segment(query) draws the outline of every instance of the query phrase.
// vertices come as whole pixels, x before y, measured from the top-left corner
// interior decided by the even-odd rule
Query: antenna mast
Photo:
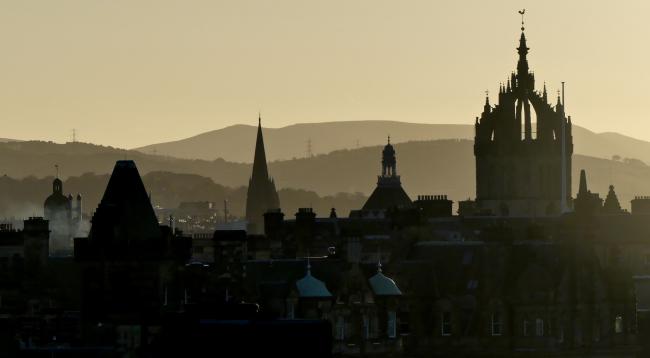
[[[566,163],[567,165],[566,156],[566,111],[564,95],[565,91],[564,90],[565,83],[566,82],[562,81],[562,106],[561,129],[562,133],[561,134],[561,156],[562,154],[561,163],[561,214],[568,212],[567,201],[567,172]]]
[[[312,144],[311,138],[309,138],[307,142],[307,158],[309,158],[313,157]]]
[[[228,200],[225,199],[224,202],[224,223],[227,224],[228,222]]]

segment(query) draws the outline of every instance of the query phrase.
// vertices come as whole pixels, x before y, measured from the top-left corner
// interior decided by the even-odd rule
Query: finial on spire
[[[258,111],[258,125],[261,126],[261,111]]]
[[[522,33],[525,29],[524,24],[524,19],[525,9],[523,9],[517,12],[521,15],[521,25],[522,25],[521,29]]]
[[[311,269],[310,258],[310,254],[308,251],[307,256],[307,275],[311,275]]]
[[[388,144],[390,144],[390,135],[388,135]]]
[[[55,164],[56,176],[57,180],[59,177],[59,165],[57,164]]]
[[[382,250],[378,249],[378,257],[377,272],[380,273],[382,272],[381,255],[381,251]]]

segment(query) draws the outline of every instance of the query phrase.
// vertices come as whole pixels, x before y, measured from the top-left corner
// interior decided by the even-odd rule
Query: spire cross
[[[388,144],[390,144],[390,135],[388,135]]]
[[[523,9],[517,12],[521,15],[521,22],[522,26],[521,29],[523,32],[525,28],[524,27],[524,19],[525,9]]]
[[[489,90],[485,90],[486,97],[490,96],[489,95]]]
[[[56,174],[56,178],[60,177],[59,176],[59,165],[57,164],[55,164]]]

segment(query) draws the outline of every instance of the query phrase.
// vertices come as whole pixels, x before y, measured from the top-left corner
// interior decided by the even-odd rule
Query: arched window
[[[623,317],[622,315],[618,315],[615,317],[614,326],[614,332],[618,334],[623,333],[624,329],[623,322]]]

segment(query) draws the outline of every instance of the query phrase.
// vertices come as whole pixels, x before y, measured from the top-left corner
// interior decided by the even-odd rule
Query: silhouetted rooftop
[[[161,235],[158,221],[134,161],[128,160],[117,161],[103,196],[92,219],[92,225],[89,236],[91,238],[112,236],[112,239],[131,241],[155,238]]]

